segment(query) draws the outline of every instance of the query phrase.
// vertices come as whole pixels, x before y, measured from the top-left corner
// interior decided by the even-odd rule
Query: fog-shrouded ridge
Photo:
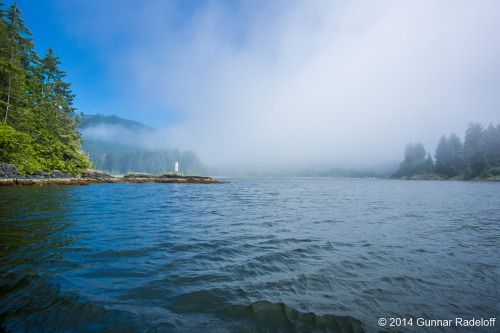
[[[90,31],[90,36],[101,42],[124,33],[130,40],[113,60],[114,68],[129,77],[123,84],[131,98],[147,101],[143,109],[134,111],[141,122],[164,128],[153,136],[146,136],[148,144],[168,143],[182,149],[194,149],[207,164],[220,166],[283,167],[334,166],[349,167],[376,165],[400,160],[407,142],[422,142],[428,151],[433,152],[441,134],[454,132],[463,133],[469,122],[498,123],[500,72],[500,45],[497,41],[497,33],[500,29],[500,3],[495,1],[428,1],[410,2],[322,1],[275,1],[236,2],[214,1],[192,7],[155,1],[138,4],[125,2],[105,37]],[[150,105],[163,106],[165,113],[147,110]],[[99,10],[109,9],[116,5],[102,4]],[[95,18],[107,28],[102,14]],[[84,22],[76,30],[87,32]],[[133,11],[135,20],[125,20]],[[172,124],[167,120],[174,115],[177,120]]]
[[[165,139],[166,130],[159,130],[135,121],[114,116],[92,115],[84,115],[81,131],[84,144],[82,149],[89,154],[97,169],[118,174],[123,174],[130,171],[154,173],[173,172],[175,163],[180,161],[181,171],[188,174],[208,173],[217,176],[272,177],[339,177],[347,178],[384,177],[392,173],[397,167],[398,163],[392,163],[374,164],[370,166],[311,165],[299,167],[295,164],[271,166],[266,164],[260,165],[230,165],[216,164],[208,165],[198,157],[199,153],[189,149],[181,150]]]
[[[174,172],[176,163],[179,165],[178,172],[186,175],[201,174],[207,171],[205,166],[194,151],[190,150],[181,151],[163,140],[164,136],[155,129],[135,121],[114,116],[92,115],[84,115],[81,131],[84,144],[82,149],[87,152],[92,161],[95,168],[114,174],[125,174],[129,172],[141,172],[153,174],[161,174],[169,172]]]

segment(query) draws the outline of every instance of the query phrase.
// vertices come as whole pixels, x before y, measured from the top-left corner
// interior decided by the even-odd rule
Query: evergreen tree
[[[114,157],[112,153],[110,152],[105,155],[102,169],[110,172],[114,169]]]
[[[463,168],[463,145],[459,137],[453,132],[448,139],[449,155],[449,165],[448,169],[449,169],[448,177],[454,177],[458,175]]]
[[[435,165],[435,169],[438,174],[447,175],[450,173],[449,168],[451,158],[450,157],[450,149],[448,144],[448,140],[444,134],[440,140],[436,149],[435,156],[436,161]]]
[[[73,97],[69,84],[63,81],[65,73],[59,69],[60,62],[54,53],[53,49],[49,49],[42,60],[35,52],[33,35],[27,26],[16,1],[7,10],[1,12],[0,33],[0,99],[2,127],[0,131],[0,161],[14,163],[21,172],[33,172],[35,167],[49,172],[55,169],[66,172],[77,173],[90,165],[89,159],[81,150],[81,138],[76,128],[79,118],[73,107]]]
[[[5,124],[10,117],[11,119],[10,124],[17,130],[25,131],[30,126],[29,122],[31,114],[27,108],[29,107],[26,94],[28,73],[32,63],[36,57],[33,35],[22,16],[23,14],[17,5],[16,1],[5,11],[4,15],[8,40],[6,45],[7,58],[2,59],[5,78],[4,82],[7,86],[4,92],[3,103],[5,107],[4,122]]]
[[[463,168],[463,146],[459,137],[453,132],[448,139],[443,135],[440,140],[437,147],[435,155],[436,161],[436,172],[449,178],[454,177],[460,174]]]
[[[407,144],[406,146],[404,158],[405,157],[404,163],[413,163],[421,159],[425,159],[426,155],[425,149],[423,145],[420,143],[415,144],[411,143]]]
[[[425,173],[430,174],[435,172],[435,164],[430,153],[427,153],[427,156],[425,164]]]
[[[485,170],[487,165],[486,161],[485,150],[485,139],[483,130],[483,126],[479,123],[470,123],[465,135],[464,150],[465,174],[467,178],[472,178],[479,177]]]
[[[463,145],[460,138],[453,132],[448,139],[444,134],[440,139],[435,152],[435,163],[433,169],[433,162],[429,153],[424,164],[421,158],[425,152],[421,144],[407,144],[405,152],[405,160],[401,163],[400,167],[391,177],[411,176],[417,174],[422,174],[423,169],[426,173],[435,172],[444,177],[448,178],[457,177],[465,179],[478,178],[488,178],[492,176],[500,176],[500,124],[495,127],[491,123],[485,131],[481,123],[470,123],[466,132],[465,139]]]
[[[485,152],[488,166],[491,168],[500,168],[500,124],[495,127],[490,123],[485,133],[484,132]]]
[[[22,17],[23,14],[17,5],[17,0],[6,10],[5,14],[8,24],[8,30],[10,38],[14,40],[17,46],[13,51],[11,55],[12,58],[19,56],[22,67],[26,69],[30,66],[32,57],[36,54],[35,49],[33,34],[27,26],[25,21]]]
[[[424,146],[420,143],[414,144],[410,143],[405,146],[404,161],[400,164],[400,168],[391,176],[399,178],[405,176],[409,177],[416,175],[421,175],[433,172],[434,168],[433,166],[434,164],[430,155],[426,153]]]

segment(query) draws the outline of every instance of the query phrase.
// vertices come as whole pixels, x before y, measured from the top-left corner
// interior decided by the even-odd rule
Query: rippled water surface
[[[0,188],[0,331],[156,331],[271,332],[280,331],[375,332],[379,330],[378,319],[391,317],[436,319],[465,318],[497,318],[497,327],[481,328],[482,332],[500,332],[500,183],[314,179],[233,179],[231,184],[106,184],[89,186]],[[399,330],[421,332],[463,332],[460,328],[414,327]]]

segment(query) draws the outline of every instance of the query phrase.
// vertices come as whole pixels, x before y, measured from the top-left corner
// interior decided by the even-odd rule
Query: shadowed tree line
[[[85,115],[81,122],[84,141],[84,150],[88,152],[96,169],[112,174],[125,174],[129,172],[137,172],[155,174],[163,174],[175,171],[175,162],[179,162],[179,172],[185,175],[198,175],[206,172],[207,168],[203,165],[195,152],[191,150],[181,151],[177,149],[150,149],[143,145],[149,135],[154,133],[155,129],[135,121],[114,116],[94,115]],[[87,130],[97,128],[104,132],[118,130],[119,134],[106,138],[89,135]],[[121,138],[127,136],[134,139],[126,141]]]
[[[156,151],[142,150],[126,150],[118,152],[107,152],[92,159],[96,164],[96,168],[113,174],[125,174],[128,172],[138,172],[154,174],[163,174],[175,171],[175,162],[179,162],[179,172],[185,175],[196,175],[204,172],[205,168],[195,153],[189,150],[181,152],[177,149],[173,150],[160,150]]]
[[[61,63],[51,47],[42,58],[36,53],[33,35],[22,16],[23,14],[15,2],[6,9],[0,0],[0,162],[12,163],[23,173],[33,173],[40,170],[49,172],[54,169],[74,174],[79,173],[90,165],[90,160],[81,150],[81,138],[77,128],[80,117],[73,106],[73,96],[70,84],[64,81],[65,73],[58,67]]]
[[[392,176],[394,178],[409,177],[417,175],[430,175],[434,174],[447,179],[453,178],[460,179],[477,179],[498,178],[500,175],[500,124],[495,127],[491,124],[486,128],[479,123],[470,123],[466,131],[464,141],[463,141],[453,132],[448,138],[443,134],[438,144],[433,159],[430,153],[426,153],[424,146],[420,143],[415,144],[411,143],[407,144],[405,151],[405,158],[400,167]]]

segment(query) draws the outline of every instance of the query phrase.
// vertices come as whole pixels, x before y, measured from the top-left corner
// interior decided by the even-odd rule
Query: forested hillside
[[[33,173],[39,170],[49,172],[56,169],[65,172],[75,174],[90,166],[89,158],[81,151],[81,140],[77,127],[81,117],[73,106],[73,96],[70,83],[64,81],[65,72],[59,68],[61,63],[52,48],[48,49],[42,58],[35,51],[34,37],[22,16],[23,15],[16,2],[7,8],[0,1],[0,108],[1,112],[0,131],[0,162],[12,163],[23,173]]]
[[[119,126],[136,132],[145,131],[154,131],[154,128],[148,126],[136,121],[127,119],[121,118],[115,115],[107,116],[98,114],[96,115],[85,115],[81,122],[81,128],[90,128],[105,125]]]
[[[470,123],[465,134],[464,143],[454,132],[447,138],[444,134],[439,141],[433,159],[430,153],[426,153],[424,146],[420,143],[407,145],[405,151],[405,159],[401,164],[399,170],[392,174],[395,178],[434,174],[445,179],[453,178],[460,179],[484,179],[491,178],[496,179],[500,178],[500,124],[495,127],[491,124],[486,128],[479,123]]]
[[[121,118],[116,116],[92,115],[85,115],[82,121],[82,136],[84,140],[84,149],[89,155],[95,164],[94,168],[113,174],[124,174],[128,172],[141,172],[153,174],[161,174],[175,171],[175,162],[179,163],[179,172],[188,175],[194,175],[206,172],[206,168],[201,162],[195,152],[189,150],[183,151],[176,149],[168,149],[160,144],[154,150],[150,144],[154,141],[159,141],[159,136],[155,129],[135,121]]]

